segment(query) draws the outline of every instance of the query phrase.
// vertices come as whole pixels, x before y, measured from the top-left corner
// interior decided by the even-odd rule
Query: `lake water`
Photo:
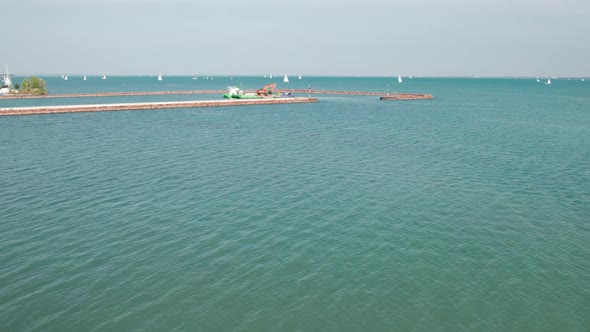
[[[311,104],[206,108],[0,117],[0,331],[319,331],[587,331],[590,325],[590,82],[558,79],[548,86],[531,79],[405,78],[403,84],[396,83],[397,78],[329,77],[294,78],[278,87],[375,91],[432,93],[434,100],[391,102],[372,97],[317,95],[319,102]],[[215,77],[211,80],[187,77],[110,77],[106,80],[69,76],[68,82],[56,77],[45,77],[50,93],[222,89],[231,84],[254,90],[272,81],[261,77]],[[220,96],[173,96],[0,100],[0,107],[221,98]]]

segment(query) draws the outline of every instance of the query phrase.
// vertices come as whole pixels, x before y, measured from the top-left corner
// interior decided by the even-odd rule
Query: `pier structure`
[[[214,107],[231,106],[263,105],[278,104],[309,103],[317,102],[317,98],[299,97],[291,98],[275,98],[253,99],[231,99],[209,100],[185,101],[155,102],[133,103],[103,104],[75,105],[45,106],[22,107],[0,108],[0,116],[49,114],[62,113],[93,112],[110,111],[149,110],[179,108]]]
[[[92,97],[106,97],[129,96],[144,96],[167,95],[201,95],[206,94],[221,95],[227,92],[226,90],[180,90],[176,91],[141,91],[119,92],[80,93],[64,94],[34,95],[29,95],[17,94],[0,96],[0,100],[7,99],[24,99],[47,98],[69,98]],[[349,95],[368,96],[391,97],[396,97],[396,100],[427,99],[431,99],[434,97],[430,94],[410,93],[397,93],[366,91],[329,90],[308,89],[278,89],[276,90],[285,93],[317,94],[332,95]],[[257,90],[247,88],[246,93],[256,93]]]
[[[16,107],[0,108],[0,116],[15,115],[24,115],[83,112],[112,111],[141,110],[183,108],[230,106],[259,105],[301,103],[317,102],[317,98],[312,98],[310,94],[337,95],[379,96],[381,100],[408,100],[433,99],[433,95],[427,94],[405,93],[391,93],[364,91],[325,90],[299,89],[281,89],[279,93],[295,93],[308,94],[310,97],[297,97],[283,98],[270,96],[259,99],[230,99],[183,101],[152,102],[130,103],[102,104],[74,105],[46,106]],[[181,90],[177,91],[154,91],[120,92],[82,93],[70,94],[40,95],[8,95],[0,96],[0,100],[11,99],[56,98],[112,97],[117,96],[143,96],[166,95],[201,95],[208,94],[219,95],[225,93],[225,90]],[[251,93],[256,90],[246,90]]]

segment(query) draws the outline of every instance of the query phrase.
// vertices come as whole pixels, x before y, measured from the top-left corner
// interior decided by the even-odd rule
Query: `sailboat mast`
[[[11,90],[13,88],[11,78],[10,80],[10,76],[8,68],[7,62],[5,59],[5,64],[6,72],[4,82]]]

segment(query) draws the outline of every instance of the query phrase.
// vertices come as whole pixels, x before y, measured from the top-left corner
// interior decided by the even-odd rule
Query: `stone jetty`
[[[208,107],[235,106],[256,105],[303,103],[308,103],[317,102],[317,98],[297,97],[292,98],[274,98],[252,99],[232,99],[210,100],[186,101],[156,102],[132,103],[106,104],[74,105],[31,107],[0,108],[0,116],[49,114],[60,113],[92,112],[107,111],[149,110],[158,109],[183,108]]]

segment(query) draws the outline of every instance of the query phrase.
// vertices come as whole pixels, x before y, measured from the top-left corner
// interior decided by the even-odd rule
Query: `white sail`
[[[83,77],[84,82],[85,81],[87,80],[87,76],[85,74]]]
[[[283,82],[289,82],[289,80],[286,74],[285,75],[283,79]]]
[[[5,62],[6,71],[4,77],[3,82],[4,80],[4,85],[8,87],[9,90],[13,88],[11,80],[10,75],[8,68],[7,62]]]
[[[157,79],[158,81],[162,81],[162,75],[160,74]]]
[[[12,88],[12,84],[11,82],[10,75],[7,73],[4,77],[4,85],[9,87]]]
[[[66,74],[63,79],[64,80],[68,80],[68,78]]]
[[[398,75],[398,83],[402,83],[403,82],[401,76],[402,75]]]
[[[545,84],[550,85],[548,84],[552,84],[550,79],[549,78]]]
[[[536,79],[537,82],[540,82],[540,80],[538,76]]]
[[[273,78],[271,73],[269,77],[271,80]]]
[[[300,81],[302,79],[301,75],[299,75],[298,78]]]
[[[106,80],[107,79],[106,75],[103,75],[101,79],[104,80]]]

